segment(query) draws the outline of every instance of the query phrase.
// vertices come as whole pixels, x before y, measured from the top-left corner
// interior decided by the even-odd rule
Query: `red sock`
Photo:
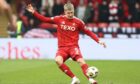
[[[87,64],[83,64],[81,67],[84,74],[87,78],[88,78],[86,74],[86,70],[88,69],[88,65]]]
[[[70,77],[73,78],[75,76],[66,64],[62,64],[62,65],[58,67],[66,74]]]

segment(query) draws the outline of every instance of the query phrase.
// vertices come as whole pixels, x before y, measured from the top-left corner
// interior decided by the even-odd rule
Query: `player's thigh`
[[[79,47],[74,47],[70,49],[70,55],[73,60],[76,61],[81,58],[83,58],[80,50]]]
[[[68,53],[66,53],[65,49],[59,49],[56,54],[55,60],[57,63],[58,64],[64,63],[68,58]]]
[[[86,64],[85,60],[82,58],[80,58],[75,61],[77,62],[82,66],[84,64]]]
[[[60,55],[59,55],[55,57],[55,60],[58,65],[64,64],[63,63],[63,57]]]

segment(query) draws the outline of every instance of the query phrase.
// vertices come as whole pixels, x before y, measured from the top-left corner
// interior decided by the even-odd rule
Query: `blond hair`
[[[72,3],[68,2],[64,5],[64,10],[73,10],[74,12],[74,7]]]

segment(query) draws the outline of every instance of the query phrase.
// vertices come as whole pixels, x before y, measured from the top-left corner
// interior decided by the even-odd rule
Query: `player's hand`
[[[35,10],[31,4],[28,4],[26,8],[27,11],[33,14],[35,11]]]
[[[105,43],[106,42],[99,41],[99,44],[105,48],[107,47]]]

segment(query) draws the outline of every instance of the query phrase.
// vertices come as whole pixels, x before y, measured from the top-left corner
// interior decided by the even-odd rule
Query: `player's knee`
[[[59,65],[63,64],[63,58],[61,56],[57,56],[55,59],[55,62]]]
[[[76,61],[81,65],[86,64],[86,63],[83,58],[80,58]]]

